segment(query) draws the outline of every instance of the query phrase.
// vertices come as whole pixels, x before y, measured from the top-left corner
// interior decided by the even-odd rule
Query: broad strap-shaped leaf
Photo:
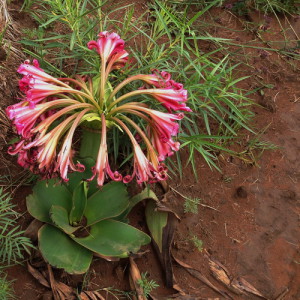
[[[50,216],[54,224],[62,230],[67,234],[71,234],[81,227],[77,226],[79,227],[74,227],[69,224],[69,214],[63,207],[55,205],[51,207],[50,212]]]
[[[50,210],[53,205],[58,205],[64,208],[69,213],[71,208],[72,200],[72,195],[64,185],[59,184],[57,180],[51,179],[37,182],[33,189],[33,193],[27,197],[26,201],[27,203],[27,210],[32,216],[40,221],[48,223],[52,223],[49,213]]]
[[[168,213],[166,212],[158,211],[156,202],[154,200],[150,200],[147,204],[145,212],[147,225],[152,237],[158,246],[158,247],[161,253],[162,252],[163,234],[163,230],[166,225],[167,225],[168,217]]]
[[[141,246],[149,243],[151,239],[148,235],[129,225],[124,223],[113,220],[104,220],[91,226],[90,236],[82,238],[71,237],[73,240],[92,251],[103,256],[120,257],[127,257],[130,252],[137,252]]]
[[[87,225],[91,225],[103,220],[115,217],[119,215],[128,207],[129,203],[129,197],[127,192],[126,187],[123,183],[119,182],[112,182],[105,185],[95,193],[88,199],[87,204],[84,215],[87,219]]]
[[[87,182],[81,181],[78,185],[74,190],[72,197],[72,207],[70,212],[69,219],[70,224],[75,225],[77,225],[81,220],[84,214],[84,211],[86,207],[87,201]]]
[[[95,163],[94,159],[90,158],[85,158],[83,159],[79,159],[80,163],[84,165],[86,167],[85,168],[84,172],[74,172],[68,175],[69,179],[68,183],[65,185],[72,194],[76,188],[81,181],[85,181],[93,176],[92,169],[92,168],[95,164]],[[97,182],[98,181],[94,180],[88,183],[88,197],[89,197],[94,193],[98,191],[99,189],[97,186]]]
[[[143,191],[129,199],[129,205],[126,209],[121,215],[116,217],[115,219],[121,221],[125,221],[126,219],[126,218],[133,208],[136,205],[140,202],[147,199],[153,199],[157,201],[158,201],[158,199],[154,192],[150,189],[148,187],[143,190]]]
[[[85,273],[88,269],[92,260],[92,252],[85,248],[81,246],[71,239],[63,232],[59,229],[51,225],[46,224],[40,229],[38,234],[39,238],[39,248],[44,258],[47,262],[53,266],[59,268],[63,268],[67,272],[71,274],[80,274]]]

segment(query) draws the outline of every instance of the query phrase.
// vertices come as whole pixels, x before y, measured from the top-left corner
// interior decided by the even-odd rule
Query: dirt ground
[[[223,173],[210,170],[201,157],[196,157],[199,180],[195,180],[189,167],[185,167],[182,179],[173,178],[169,182],[170,186],[185,196],[201,198],[198,214],[184,213],[183,208],[184,199],[176,192],[169,193],[168,204],[180,217],[172,246],[172,253],[174,257],[196,269],[218,289],[224,292],[222,296],[174,261],[173,269],[176,282],[186,296],[177,296],[177,299],[240,299],[262,299],[252,293],[236,294],[217,278],[209,263],[213,259],[228,272],[230,280],[247,281],[266,299],[300,299],[300,234],[299,230],[300,220],[300,139],[300,112],[299,63],[275,52],[244,47],[245,63],[237,71],[239,76],[252,75],[241,83],[241,87],[249,91],[257,88],[259,82],[264,84],[273,85],[272,89],[265,88],[263,94],[257,92],[250,97],[259,105],[252,106],[255,114],[254,125],[257,132],[267,127],[262,137],[278,146],[276,151],[265,151],[255,166],[238,158],[220,155],[220,164]],[[207,17],[213,25],[209,30],[214,36],[231,38],[239,43],[268,48],[266,41],[282,39],[277,21],[272,17],[271,31],[257,35],[255,31],[245,28],[245,20],[234,16],[230,11],[220,8],[214,8]],[[106,288],[110,287],[121,290],[129,290],[128,277],[126,273],[128,261],[112,262],[96,259],[88,275],[88,289]],[[0,97],[2,109],[17,101],[18,95],[16,67],[25,59],[19,53],[0,59]],[[14,279],[15,292],[20,299],[51,299],[49,291],[30,275],[26,263],[8,269],[9,278]],[[148,246],[144,249],[149,251],[135,260],[141,272],[148,272],[149,278],[154,280],[161,286],[153,291],[153,299],[164,299],[178,293],[173,289],[167,289],[164,283],[162,269],[152,247]],[[5,155],[8,129],[7,125],[1,125],[1,136],[2,160],[1,175],[18,169],[15,160]],[[20,221],[25,228],[32,219],[25,211],[25,196],[31,192],[29,187],[19,187],[14,198],[19,210],[24,214]],[[32,22],[26,14],[18,12],[18,7],[13,4],[10,11],[15,22],[16,30],[22,26],[33,26]],[[57,279],[71,285],[77,284],[82,285],[82,276],[73,277],[61,272],[56,272]],[[286,31],[294,40],[300,33],[300,20],[289,18],[289,22],[296,31]],[[143,206],[141,205],[134,210],[135,221],[140,228],[144,228]],[[191,241],[191,236],[196,236],[203,241],[203,250],[199,251]],[[264,23],[264,17],[254,13],[249,16],[254,24]],[[243,146],[253,137],[246,132],[241,132]],[[146,1],[140,1],[135,4],[138,10],[143,11]],[[17,41],[21,34],[16,32],[16,38],[12,45],[19,49]],[[187,155],[183,149],[181,156],[185,162]],[[209,45],[204,43],[199,45],[205,50]],[[233,60],[239,61],[242,56],[234,56]],[[233,46],[227,50],[233,51],[238,48]],[[287,25],[286,19],[282,24]]]

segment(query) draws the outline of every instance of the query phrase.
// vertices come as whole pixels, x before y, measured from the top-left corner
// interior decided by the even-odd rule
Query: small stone
[[[245,188],[246,187],[241,186],[237,188],[236,191],[236,196],[239,198],[247,198],[248,193],[247,192]]]

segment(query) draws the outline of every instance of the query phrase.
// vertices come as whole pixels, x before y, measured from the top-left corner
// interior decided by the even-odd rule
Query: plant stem
[[[83,158],[89,157],[95,160],[96,161],[98,154],[99,149],[101,140],[101,132],[98,130],[94,130],[86,127],[82,129],[81,142],[81,144],[79,154],[80,157]]]
[[[105,86],[106,80],[105,75],[106,71],[105,69],[106,63],[106,59],[105,61],[102,57],[101,62],[101,70],[100,87],[100,96],[99,94],[100,102],[100,108],[103,112],[103,105],[105,94]]]

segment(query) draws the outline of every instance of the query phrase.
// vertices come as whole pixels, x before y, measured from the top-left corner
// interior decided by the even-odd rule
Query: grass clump
[[[7,274],[1,271],[0,272],[0,300],[10,300],[17,299],[15,296],[12,284],[12,281],[8,280],[7,278]]]
[[[153,290],[159,287],[159,286],[155,281],[151,279],[150,281],[148,278],[148,273],[146,272],[141,274],[141,280],[140,278],[137,282],[142,289],[143,289],[144,295],[147,298]]]
[[[204,251],[203,250],[203,241],[199,239],[196,235],[192,235],[190,239],[196,249],[200,252]]]
[[[15,205],[12,204],[10,195],[7,193],[3,193],[3,189],[0,187],[0,260],[1,264],[6,265],[10,265],[11,263],[15,263],[19,260],[24,258],[23,253],[24,249],[27,253],[32,246],[32,244],[29,238],[23,236],[24,231],[22,231],[19,225],[17,225],[17,221],[18,214],[14,210]]]
[[[276,12],[281,13],[296,14],[300,13],[300,4],[298,0],[258,0],[254,1],[252,0],[251,2],[254,7],[258,10],[263,12],[264,14]]]
[[[283,13],[295,15],[293,14],[299,14],[300,10],[299,0],[243,0],[239,0],[232,4],[232,10],[236,13],[240,15],[244,15],[248,14],[251,10],[252,9],[254,9],[261,12],[265,14],[265,15],[271,13]],[[231,7],[228,4],[227,7]]]
[[[184,213],[189,213],[198,214],[198,206],[201,200],[202,199],[197,198],[193,198],[185,197],[184,208]]]

